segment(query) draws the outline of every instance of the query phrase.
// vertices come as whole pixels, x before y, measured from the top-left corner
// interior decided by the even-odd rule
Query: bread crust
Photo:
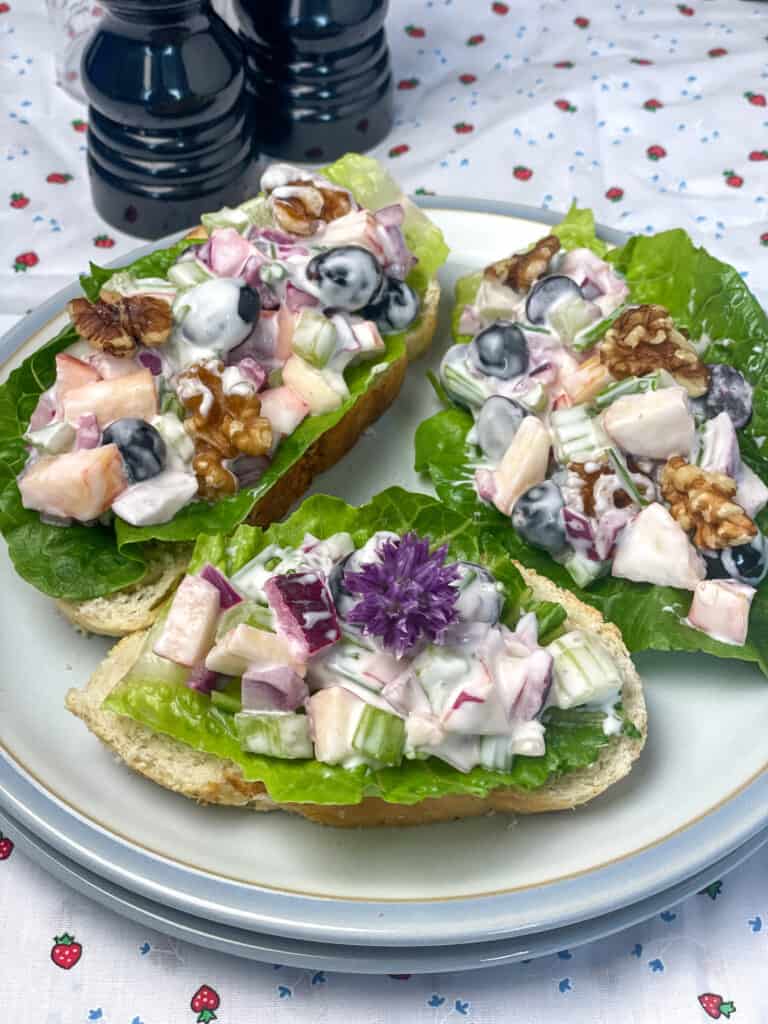
[[[274,802],[262,783],[245,781],[237,764],[196,750],[102,707],[103,701],[137,657],[145,635],[133,634],[116,645],[83,689],[71,689],[66,696],[66,708],[82,719],[91,731],[129,767],[165,787],[201,803],[245,807],[257,811],[285,810],[324,825],[340,827],[406,826],[453,820],[493,813],[536,813],[573,808],[590,800],[627,775],[643,747],[647,732],[647,715],[640,679],[615,625],[604,622],[599,613],[533,571],[517,565],[538,599],[559,601],[567,610],[567,628],[583,628],[599,634],[620,667],[623,680],[622,697],[625,713],[639,731],[640,740],[621,735],[604,748],[593,765],[551,780],[538,790],[529,791],[516,787],[500,788],[483,797],[460,795],[426,799],[414,805],[402,805],[367,796],[359,804],[346,806]]]
[[[335,465],[355,444],[360,435],[387,410],[396,398],[402,385],[409,362],[423,354],[429,346],[436,330],[440,292],[439,284],[434,279],[427,289],[420,318],[406,337],[407,354],[389,365],[347,412],[337,424],[318,438],[298,461],[294,463],[256,504],[247,520],[254,525],[267,526],[283,517],[310,486],[315,477]],[[188,561],[190,549],[187,545],[173,545],[184,550],[174,552],[169,544],[154,555],[147,575],[136,585],[106,596],[85,601],[57,601],[58,609],[78,629],[101,635],[120,637],[149,627],[155,620],[164,600],[176,586]]]

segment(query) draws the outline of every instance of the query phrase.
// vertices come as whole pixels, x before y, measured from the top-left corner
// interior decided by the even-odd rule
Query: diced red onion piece
[[[77,423],[75,441],[75,450],[92,449],[99,446],[101,439],[101,433],[96,416],[92,412],[79,416]]]
[[[563,516],[566,533],[569,540],[575,549],[591,560],[597,561],[601,560],[595,547],[595,537],[592,522],[588,517],[566,506],[563,510]]]
[[[222,611],[226,610],[242,602],[243,598],[220,571],[208,562],[198,574],[202,578],[214,586],[218,590],[220,607]]]
[[[417,262],[417,258],[412,255],[408,249],[400,227],[387,227],[386,231],[392,252],[392,261],[388,269],[389,274],[403,280]]]
[[[29,425],[30,430],[37,430],[47,425],[54,420],[56,413],[56,406],[53,387],[40,395],[38,402],[32,414]]]
[[[147,350],[142,350],[137,357],[139,363],[144,367],[150,370],[154,376],[158,376],[162,374],[163,365],[162,360],[158,353]]]
[[[257,391],[261,390],[265,383],[267,378],[267,372],[263,365],[251,356],[246,356],[241,359],[237,365],[243,375],[253,382],[256,387]]]
[[[598,557],[601,561],[609,559],[612,555],[618,538],[625,526],[634,519],[637,513],[635,509],[626,508],[622,509],[611,509],[598,519],[594,545]]]
[[[196,250],[195,256],[210,270],[211,241],[208,239]]]
[[[218,228],[213,231],[210,241],[211,246],[209,257],[211,268],[215,274],[225,277],[241,277],[252,252],[251,243],[234,228]]]
[[[286,287],[285,301],[287,307],[290,312],[295,313],[304,308],[312,308],[320,305],[320,301],[314,296],[298,288],[288,281]]]
[[[251,487],[259,481],[270,465],[270,459],[266,456],[246,456],[238,457],[228,464],[228,468],[235,474],[240,488]]]
[[[305,656],[311,656],[337,642],[341,637],[334,604],[322,574],[317,572],[272,576],[266,583],[264,589],[267,599],[277,618],[278,630],[295,642]]]
[[[404,208],[398,203],[385,206],[376,211],[374,216],[379,223],[386,227],[399,227],[404,222]]]
[[[543,648],[539,648],[531,653],[526,662],[525,683],[512,709],[511,717],[520,721],[530,721],[536,718],[543,708],[551,686],[553,658],[551,654]]]
[[[219,678],[218,674],[207,669],[204,662],[201,662],[192,669],[186,681],[185,685],[189,688],[205,694],[210,694],[213,690],[217,689]]]
[[[308,689],[303,679],[288,666],[276,665],[259,668],[250,668],[243,674],[241,692],[243,710],[251,711],[268,710],[293,711],[302,705],[309,695]]]

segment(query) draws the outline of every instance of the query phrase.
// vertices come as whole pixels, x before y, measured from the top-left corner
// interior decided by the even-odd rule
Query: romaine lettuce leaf
[[[55,354],[78,339],[72,328],[68,328],[24,362],[5,384],[0,385],[0,529],[6,538],[12,560],[20,575],[46,594],[59,599],[82,600],[109,594],[141,579],[147,569],[142,546],[149,542],[193,542],[202,532],[231,532],[290,467],[300,460],[317,439],[336,425],[376,379],[383,366],[390,365],[405,355],[405,333],[386,336],[386,352],[382,357],[348,368],[345,375],[351,396],[337,411],[307,418],[291,436],[283,439],[270,466],[257,485],[214,504],[196,503],[183,508],[169,523],[137,528],[117,518],[113,528],[59,527],[42,524],[37,514],[23,509],[15,479],[27,456],[22,436],[40,394],[55,381]],[[331,178],[351,189],[361,203],[379,206],[402,196],[395,183],[372,158],[348,155],[326,169]],[[449,253],[441,233],[416,206],[408,211],[406,235],[420,261],[412,285],[421,293]],[[185,238],[173,246],[146,254],[125,268],[138,277],[164,277],[179,255],[195,241]],[[114,271],[91,264],[90,273],[79,280],[87,296],[93,300]]]
[[[497,534],[514,557],[545,574],[599,610],[620,628],[631,652],[648,649],[699,651],[726,658],[755,662],[768,675],[768,582],[762,583],[752,605],[748,643],[742,647],[720,643],[683,623],[692,599],[689,592],[609,578],[596,581],[585,589],[579,588],[564,569],[543,552],[524,543],[513,530],[507,518],[477,499],[472,482],[477,449],[465,443],[472,420],[468,414],[452,407],[421,423],[416,436],[416,469],[430,477],[441,499]],[[709,338],[702,358],[709,362],[725,361],[741,370],[754,386],[753,418],[739,434],[742,456],[763,479],[768,479],[768,449],[762,450],[768,433],[768,318],[737,271],[694,245],[684,231],[676,230],[649,237],[639,235],[607,257],[627,279],[632,302],[657,302],[667,307],[677,322],[689,330],[692,338]],[[476,275],[468,275],[456,284],[457,309],[473,299]],[[761,525],[768,526],[768,513],[761,514]],[[456,341],[467,341],[455,331]]]
[[[477,768],[465,774],[434,758],[376,771],[363,767],[350,770],[313,761],[288,761],[242,752],[232,717],[218,708],[207,697],[189,689],[156,681],[134,681],[117,685],[103,706],[195,748],[233,761],[240,766],[246,779],[263,781],[275,801],[327,804],[353,804],[370,795],[405,804],[450,794],[485,795],[495,787],[513,785],[534,790],[552,776],[592,764],[609,740],[602,731],[603,715],[582,711],[551,711],[546,736],[547,749],[544,757],[517,757],[508,774]],[[190,566],[193,570],[210,561],[227,573],[234,573],[268,544],[297,545],[308,532],[322,539],[342,530],[350,532],[359,546],[377,530],[384,528],[400,533],[411,529],[439,544],[448,543],[450,557],[472,560],[486,565],[502,583],[505,595],[505,618],[515,622],[522,607],[529,607],[529,591],[495,534],[478,528],[456,512],[430,497],[391,488],[357,510],[338,499],[321,495],[310,498],[284,522],[265,530],[243,525],[231,537],[205,536],[199,539]],[[542,603],[542,614],[550,625],[558,616],[552,602]]]

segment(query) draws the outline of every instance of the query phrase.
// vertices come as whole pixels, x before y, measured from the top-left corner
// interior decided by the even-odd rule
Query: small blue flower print
[[[292,990],[288,987],[280,984],[277,988],[280,999],[288,998],[292,997]]]
[[[558,985],[559,992],[563,994],[567,992],[572,991],[572,986],[571,979],[566,977],[559,982]]]
[[[639,959],[642,955],[643,949],[642,945],[638,943],[632,948],[631,954]]]
[[[102,1019],[103,1013],[101,1008],[93,1009],[88,1011],[88,1021],[98,1021]]]
[[[454,1004],[455,1011],[461,1015],[466,1016],[470,1008],[470,1004],[457,999]]]
[[[753,933],[759,933],[762,929],[762,921],[760,916],[756,916],[748,921],[750,928]]]
[[[666,923],[669,923],[677,918],[677,914],[671,911],[665,911],[660,914],[660,918]]]
[[[660,973],[664,972],[664,965],[661,959],[657,958],[649,961],[648,965],[651,971],[655,973]]]
[[[427,1001],[427,1005],[432,1007],[437,1008],[441,1006],[445,1003],[445,998],[437,994],[433,994],[429,1000]]]

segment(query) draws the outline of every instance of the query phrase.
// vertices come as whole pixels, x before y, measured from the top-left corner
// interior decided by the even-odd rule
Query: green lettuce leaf
[[[136,278],[166,278],[168,271],[182,253],[191,246],[200,243],[200,239],[184,238],[170,247],[156,250],[134,261],[125,268]],[[101,287],[116,273],[115,268],[104,268],[90,262],[89,273],[80,275],[80,285],[87,298],[92,302],[98,299]]]
[[[262,781],[275,801],[326,804],[353,804],[370,795],[410,805],[426,798],[454,794],[486,795],[494,787],[513,785],[532,790],[544,784],[550,777],[592,764],[608,741],[602,730],[603,716],[584,711],[550,711],[546,737],[546,754],[541,757],[517,757],[509,773],[476,768],[464,774],[435,758],[404,762],[401,767],[374,770],[364,767],[350,770],[313,761],[288,761],[242,752],[232,717],[212,704],[208,697],[186,688],[155,681],[134,681],[117,685],[103,706],[195,748],[236,762],[248,781]],[[450,557],[472,560],[486,565],[502,583],[505,596],[505,617],[512,623],[529,599],[529,591],[497,537],[467,521],[464,517],[430,497],[390,488],[359,509],[322,494],[308,499],[289,519],[266,530],[241,525],[232,537],[204,536],[198,541],[190,567],[193,571],[209,561],[231,575],[268,544],[297,545],[308,532],[322,539],[342,530],[350,532],[358,546],[382,527],[400,533],[411,529],[439,544],[447,543]],[[541,611],[549,623],[558,617],[551,602],[542,604]]]
[[[551,228],[551,233],[557,236],[565,250],[580,248],[589,248],[603,259],[609,250],[609,244],[597,237],[593,211],[589,209],[579,209],[574,202],[565,217],[559,224]]]
[[[768,675],[768,581],[761,585],[752,605],[748,642],[742,647],[720,643],[683,623],[692,600],[689,592],[610,578],[598,580],[585,589],[577,586],[566,571],[543,552],[520,540],[506,517],[478,500],[471,482],[478,450],[465,442],[472,420],[466,412],[452,407],[421,423],[416,436],[416,470],[429,476],[442,499],[486,528],[496,532],[511,554],[594,606],[619,627],[631,652],[649,649],[698,651],[724,658],[755,662]],[[676,230],[649,237],[636,237],[607,257],[628,280],[631,301],[660,303],[668,308],[677,322],[689,330],[692,338],[709,338],[703,356],[706,362],[725,361],[741,370],[754,386],[752,421],[738,433],[743,459],[764,479],[768,479],[768,451],[762,451],[768,432],[768,318],[736,270],[695,246],[684,231]],[[457,306],[466,303],[472,278],[463,278],[457,285]],[[761,514],[761,525],[768,526],[768,513]]]
[[[37,514],[23,509],[15,478],[25,462],[26,452],[22,437],[40,394],[55,382],[55,354],[78,339],[71,326],[26,360],[0,389],[0,528],[8,543],[11,557],[20,575],[46,594],[59,599],[82,600],[109,594],[141,579],[147,569],[142,547],[150,542],[187,542],[196,540],[201,533],[230,532],[247,517],[253,507],[307,451],[318,438],[337,424],[374,382],[381,370],[405,356],[405,333],[386,336],[386,353],[377,359],[348,368],[344,375],[351,395],[335,412],[308,417],[293,434],[281,441],[270,467],[255,486],[214,504],[195,503],[181,510],[170,522],[156,526],[135,527],[117,517],[113,527],[56,527],[42,524]],[[351,189],[361,203],[376,208],[402,196],[395,183],[372,158],[348,155],[328,168],[329,177]],[[439,229],[416,207],[409,207],[406,222],[406,236],[420,262],[410,282],[422,296],[428,282],[449,253]],[[183,239],[173,246],[144,255],[126,267],[136,277],[164,277],[177,258],[195,240]],[[114,271],[91,264],[90,273],[80,278],[84,292],[93,301]]]

